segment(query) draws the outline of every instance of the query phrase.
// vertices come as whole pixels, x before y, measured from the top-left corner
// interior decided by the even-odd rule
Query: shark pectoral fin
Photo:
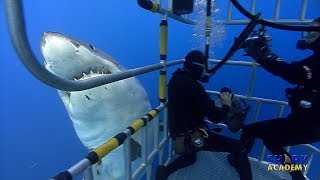
[[[131,139],[131,144],[130,142],[131,150],[131,161],[133,161],[137,159],[137,158],[141,158],[141,146],[138,142],[133,139]]]

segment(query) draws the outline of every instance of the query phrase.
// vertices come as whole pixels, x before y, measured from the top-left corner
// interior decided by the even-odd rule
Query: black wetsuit
[[[280,60],[280,61],[275,58],[268,59],[268,57],[257,59],[257,62],[261,64],[266,70],[275,75],[280,77],[289,82],[298,86],[294,88],[289,88],[286,90],[291,111],[287,118],[278,118],[254,123],[243,127],[243,133],[241,139],[248,144],[247,145],[248,150],[252,149],[253,141],[250,144],[250,139],[258,138],[262,139],[266,147],[275,155],[281,155],[285,154],[290,157],[289,153],[282,147],[300,144],[307,144],[320,141],[320,95],[320,53],[314,53],[313,55],[305,59],[290,64]],[[304,179],[301,173],[293,172],[295,173],[290,173],[293,179]],[[301,101],[309,102],[311,103],[304,103]]]
[[[168,104],[169,126],[171,137],[175,138],[177,134],[184,133],[189,130],[194,128],[202,126],[203,121],[206,116],[209,120],[215,123],[220,122],[222,118],[227,114],[228,107],[224,105],[223,109],[216,108],[214,101],[210,99],[202,85],[190,75],[190,73],[185,70],[178,69],[173,75],[168,85]]]
[[[211,122],[218,123],[225,116],[228,110],[228,106],[225,106],[221,109],[216,107],[214,103],[207,94],[203,87],[192,75],[189,71],[178,69],[173,75],[168,85],[168,105],[169,125],[170,133],[173,139],[178,135],[186,132],[191,129],[202,126],[204,118],[207,117]],[[237,169],[241,179],[251,180],[251,166],[245,153],[241,153],[244,148],[242,144],[239,140],[232,139],[212,132],[208,132],[208,138],[205,139],[205,146],[200,150],[212,151],[229,152],[235,154],[239,158],[241,166]],[[179,169],[193,164],[196,160],[196,151],[193,154],[180,156],[177,158],[167,166],[168,171],[168,175]],[[157,177],[157,179],[166,179]]]

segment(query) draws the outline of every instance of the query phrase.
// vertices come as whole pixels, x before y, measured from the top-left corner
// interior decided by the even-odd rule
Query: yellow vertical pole
[[[166,16],[163,16],[163,19],[161,20],[160,27],[160,39],[159,43],[160,57],[160,63],[164,64],[165,65],[166,64],[167,54],[167,38],[168,25],[167,21]],[[160,70],[159,81],[159,97],[160,105],[164,105],[162,104],[166,103],[166,67],[165,67]],[[162,165],[163,165],[164,153],[164,149],[161,149],[159,153],[159,164]],[[165,107],[164,112],[164,117],[163,121],[164,127],[164,132],[167,132],[165,127],[167,127],[167,117],[166,113],[167,109]],[[163,138],[167,138],[167,134],[165,133]],[[158,143],[158,149],[159,147],[159,141]]]
[[[167,53],[167,30],[168,24],[166,19],[162,19],[160,25],[160,45],[159,43],[160,49],[160,63],[164,64],[166,63]],[[166,69],[165,67],[160,70],[159,85],[159,99],[160,103],[165,103],[166,101]]]

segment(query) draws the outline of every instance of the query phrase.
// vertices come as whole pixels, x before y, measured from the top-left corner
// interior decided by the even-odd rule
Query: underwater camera
[[[272,37],[268,34],[266,32],[265,26],[261,25],[257,30],[252,31],[248,38],[244,40],[242,44],[239,48],[239,49],[243,49],[247,48],[248,44],[251,40],[258,39],[261,41],[263,41],[262,43],[266,45],[268,47],[272,46],[271,45],[271,43]]]
[[[173,0],[172,3],[172,8],[174,13],[178,15],[187,14],[189,14],[193,12],[193,10],[194,0]]]

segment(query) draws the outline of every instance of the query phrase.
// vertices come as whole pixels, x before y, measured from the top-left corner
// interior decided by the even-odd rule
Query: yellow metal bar
[[[99,160],[100,160],[110,152],[114,149],[118,147],[119,145],[119,143],[117,139],[116,138],[112,138],[105,143],[98,147],[93,150],[95,152],[96,152],[99,158]]]
[[[167,20],[162,20],[161,24],[160,25],[160,55],[166,55],[167,53],[167,35],[168,27],[167,29],[168,23],[167,25]]]
[[[119,142],[116,138],[112,138],[105,143],[98,147],[93,150],[98,155],[99,159],[100,160],[114,149],[118,147],[119,146]],[[131,124],[131,126],[134,130],[136,132],[140,129],[145,125],[144,121],[141,119],[139,119],[135,121]],[[152,116],[153,119],[158,113],[156,110],[152,110],[147,113]]]
[[[149,111],[148,115],[149,113],[152,117],[153,118],[158,114],[156,110],[152,110],[150,111]]]
[[[134,130],[136,132],[144,126],[144,121],[141,119],[139,119],[135,121],[131,124],[131,126]]]
[[[161,100],[165,100],[166,98],[166,74],[161,74],[160,72],[159,87],[159,99]]]
[[[166,19],[163,19],[160,24],[160,40],[159,44],[160,48],[160,62],[165,64],[167,56],[168,30],[168,24]],[[160,70],[159,83],[159,98],[160,102],[165,102],[166,100],[166,69],[164,68]]]

